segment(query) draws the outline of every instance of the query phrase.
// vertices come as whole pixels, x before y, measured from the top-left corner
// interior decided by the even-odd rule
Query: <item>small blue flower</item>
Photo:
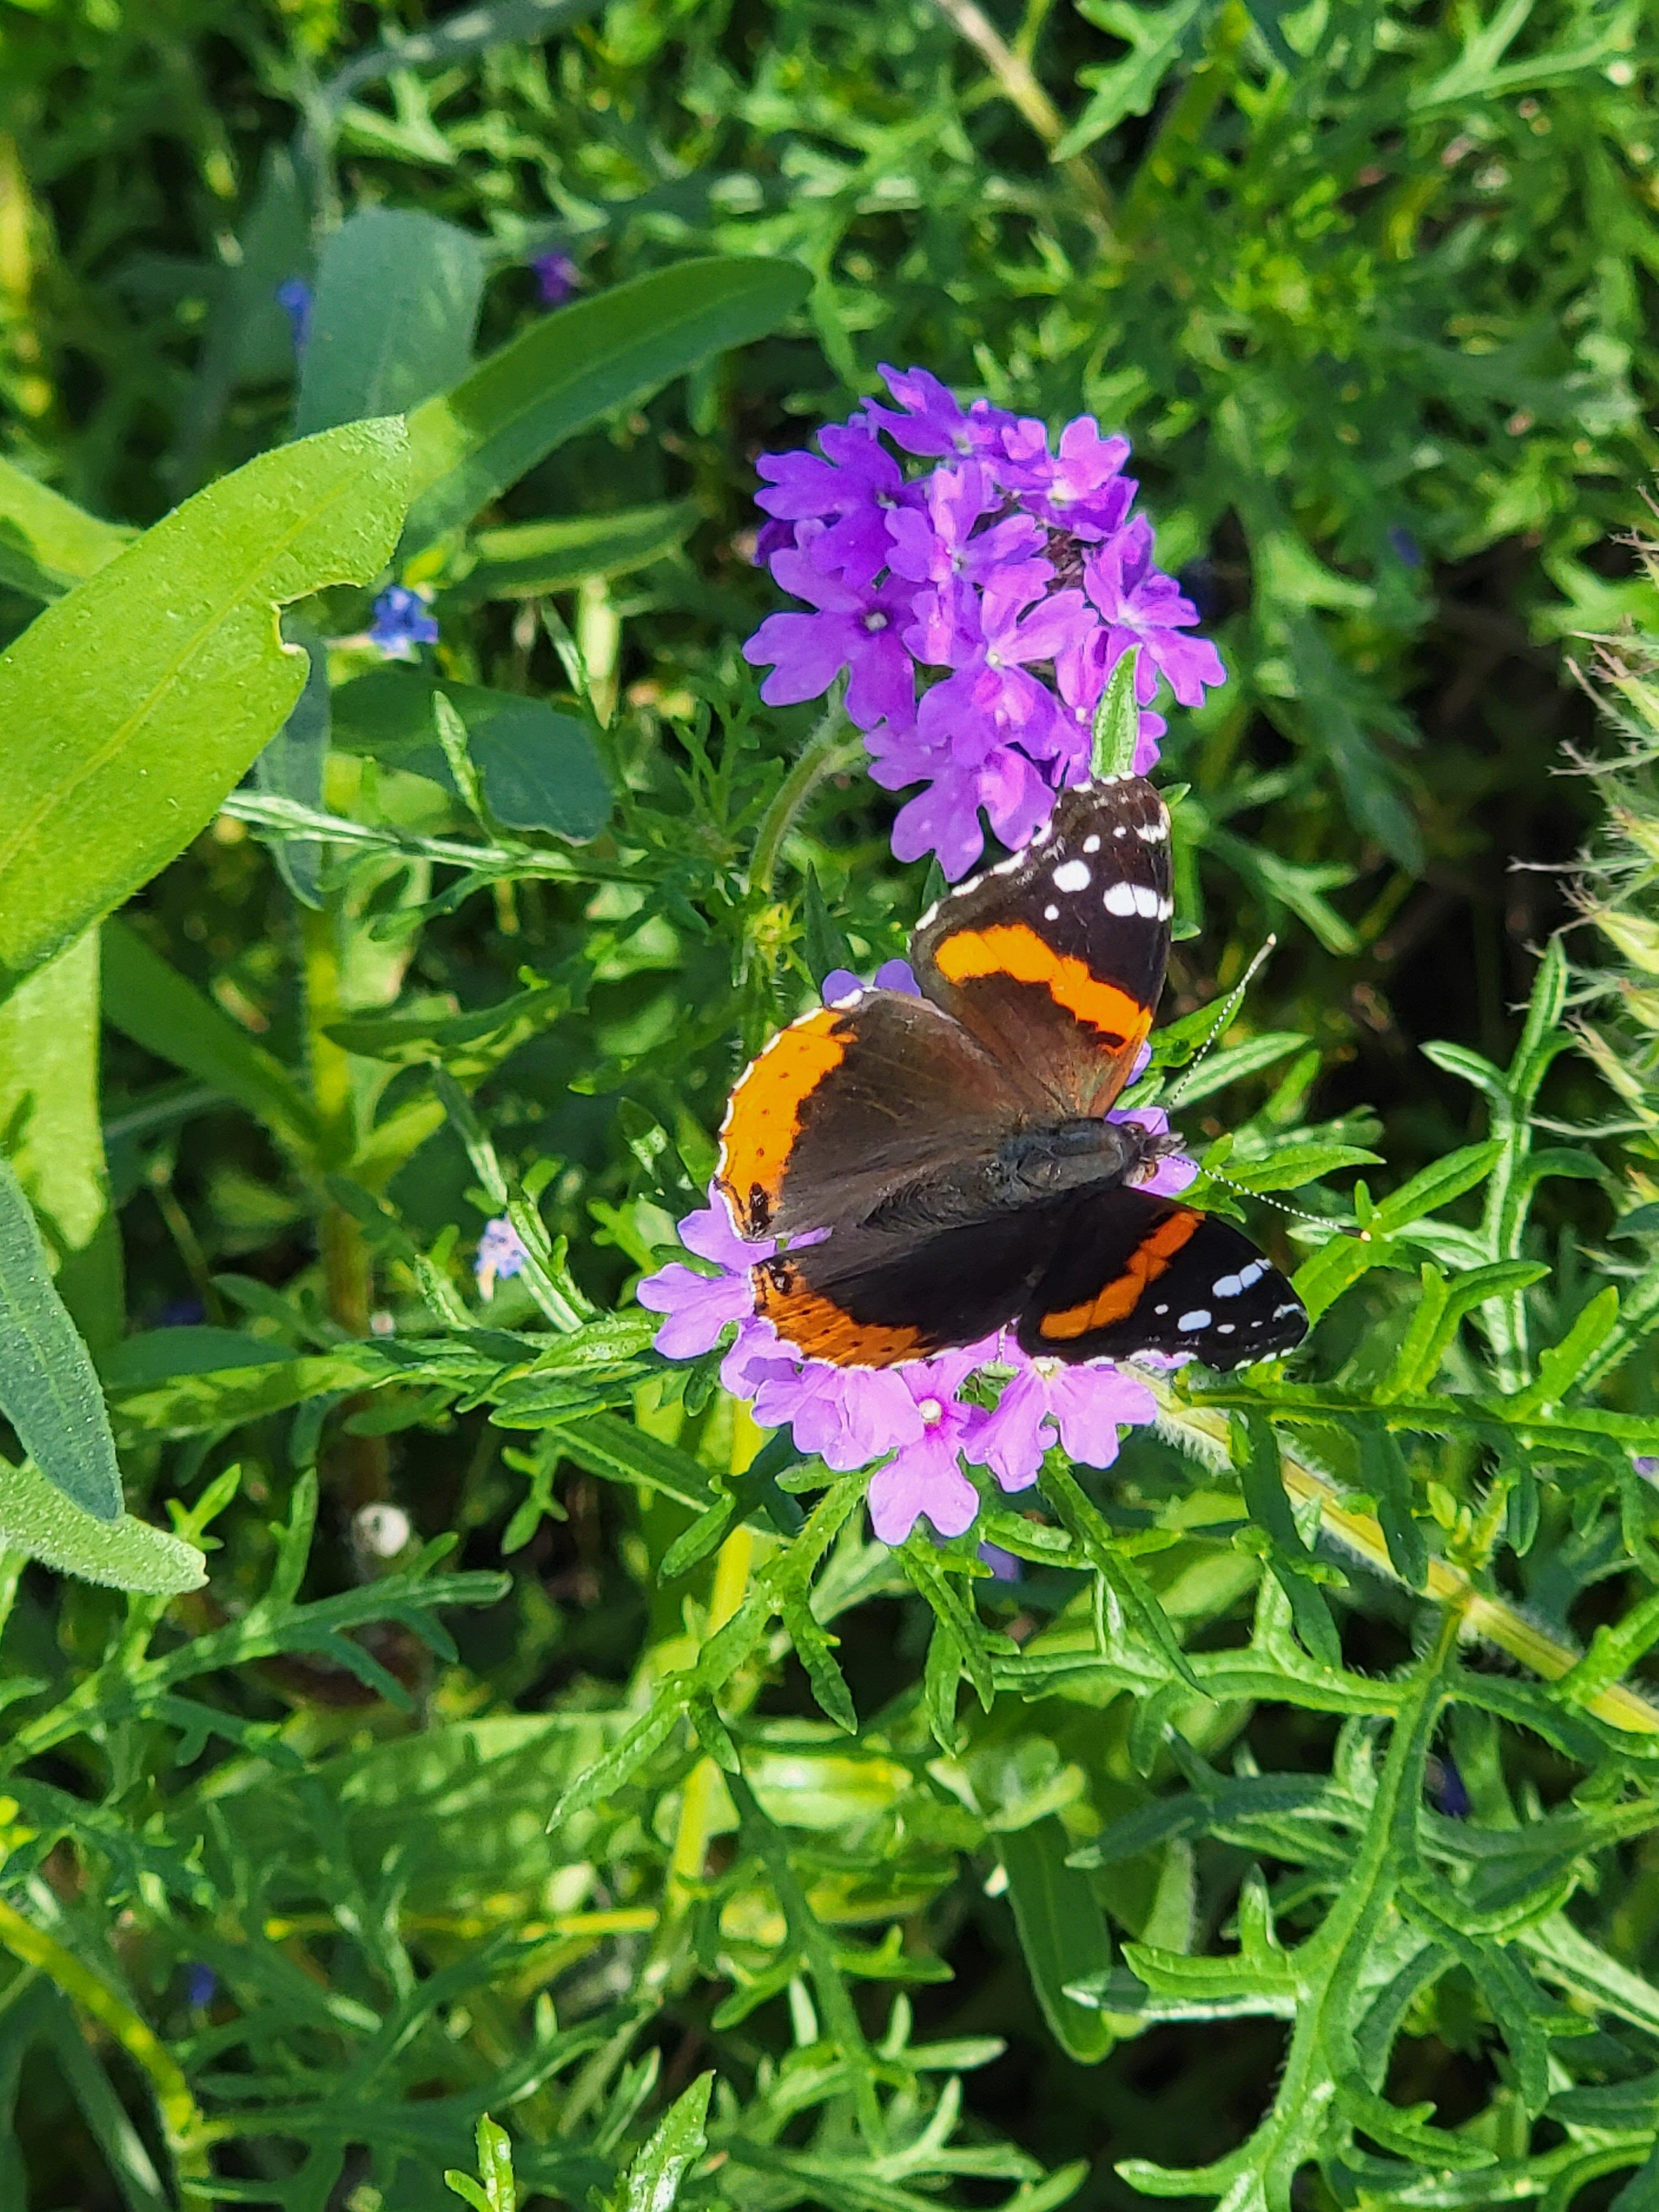
[[[217,1978],[210,1967],[201,1962],[191,1962],[185,1968],[185,1996],[186,2003],[195,2009],[205,2008],[212,2001],[218,1989]]]
[[[381,592],[374,600],[368,638],[387,659],[414,659],[419,646],[436,642],[440,629],[420,592],[404,585],[392,585]]]
[[[577,265],[569,254],[558,249],[533,257],[529,264],[537,277],[541,301],[550,309],[566,304],[574,292],[578,276]]]
[[[478,1243],[474,1267],[481,1294],[487,1299],[493,1295],[494,1282],[519,1275],[530,1256],[511,1221],[503,1216],[491,1219],[485,1226]]]
[[[276,287],[274,297],[289,317],[294,346],[296,356],[303,353],[308,337],[313,296],[312,288],[303,278],[292,277]]]
[[[1413,534],[1403,526],[1396,525],[1390,527],[1387,533],[1389,543],[1400,560],[1407,568],[1416,569],[1422,565],[1422,550]]]

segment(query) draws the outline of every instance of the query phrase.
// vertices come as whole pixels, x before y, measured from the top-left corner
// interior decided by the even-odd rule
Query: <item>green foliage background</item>
[[[535,2204],[889,2212],[1174,2202],[1246,2208],[1659,2205],[1658,1723],[1641,1671],[1659,1630],[1651,1332],[1659,1316],[1653,576],[1628,544],[1655,467],[1656,24],[1639,0],[1036,1],[986,17],[958,0],[492,0],[458,11],[303,0],[10,0],[0,11],[0,353],[10,463],[0,465],[0,1405],[15,1435],[0,1482],[0,2203],[101,2212],[251,2203],[317,2212]],[[774,599],[751,561],[753,459],[847,413],[889,361],[1058,422],[1085,408],[1130,434],[1162,560],[1200,598],[1231,681],[1170,733],[1183,896],[1166,1020],[1212,1002],[1273,928],[1280,948],[1183,1110],[1212,1167],[1370,1232],[1364,1243],[1248,1209],[1320,1319],[1289,1373],[1182,1380],[1103,1480],[1050,1456],[1033,1510],[984,1516],[1023,1578],[992,1580],[975,1544],[867,1543],[859,1480],[790,1462],[697,1369],[665,1370],[629,1293],[703,1183],[732,1073],[830,965],[898,952],[925,888],[887,854],[889,810],[806,710],[763,711],[736,648]],[[442,641],[425,671],[386,669],[356,639],[392,572],[433,587]],[[533,1265],[483,1303],[469,1261],[484,1219],[510,1212]],[[526,260],[556,247],[580,265],[579,301],[544,314]],[[276,289],[316,288],[303,378]]]

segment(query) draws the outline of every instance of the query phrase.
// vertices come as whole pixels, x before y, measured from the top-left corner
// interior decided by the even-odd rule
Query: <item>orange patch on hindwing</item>
[[[828,1297],[806,1287],[797,1268],[781,1258],[752,1268],[757,1313],[771,1321],[781,1336],[805,1355],[843,1366],[886,1367],[921,1356],[929,1348],[917,1328],[861,1323]]]
[[[963,930],[945,939],[935,949],[934,960],[941,974],[953,984],[998,975],[1043,988],[1057,1005],[1099,1033],[1102,1042],[1115,1053],[1135,1050],[1149,1033],[1153,1011],[1121,989],[1095,976],[1082,959],[1060,953],[1025,924],[1006,922],[981,930]]]
[[[805,1102],[845,1056],[845,1017],[824,1007],[782,1030],[750,1065],[732,1091],[722,1129],[720,1155],[716,1180],[744,1236],[756,1238],[768,1234],[791,1152],[801,1127]]]
[[[1127,1317],[1133,1310],[1149,1285],[1165,1272],[1177,1252],[1188,1242],[1205,1217],[1195,1211],[1182,1209],[1170,1215],[1130,1254],[1124,1273],[1110,1281],[1092,1298],[1073,1307],[1042,1316],[1038,1322],[1038,1334],[1047,1340],[1073,1340]]]

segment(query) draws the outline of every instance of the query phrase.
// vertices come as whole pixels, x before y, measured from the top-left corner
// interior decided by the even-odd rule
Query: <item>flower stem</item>
[[[784,840],[811,794],[822,781],[856,762],[862,749],[862,738],[855,732],[848,736],[846,718],[837,702],[823,715],[796,763],[788,772],[761,820],[748,875],[751,887],[769,893]]]
[[[1464,1569],[1442,1558],[1430,1558],[1423,1595],[1449,1607],[1468,1632],[1481,1637],[1548,1681],[1560,1680],[1583,1656],[1572,1644],[1546,1631],[1505,1601],[1480,1589]],[[1381,1525],[1375,1518],[1346,1504],[1331,1478],[1297,1459],[1281,1443],[1280,1457],[1285,1486],[1294,1498],[1319,1503],[1322,1527],[1374,1571],[1400,1583]],[[1227,1413],[1186,1405],[1165,1379],[1142,1373],[1159,1408],[1159,1425],[1175,1443],[1206,1464],[1218,1465],[1228,1455],[1229,1424]],[[1659,1711],[1633,1688],[1615,1682],[1583,1698],[1583,1710],[1607,1724],[1632,1733],[1659,1734]]]

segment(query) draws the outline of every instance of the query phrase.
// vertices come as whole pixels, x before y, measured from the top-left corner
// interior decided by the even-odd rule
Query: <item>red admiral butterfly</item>
[[[725,1120],[717,1182],[743,1235],[791,1240],[786,1251],[753,1269],[757,1310],[805,1353],[845,1366],[886,1367],[1013,1327],[1025,1352],[1067,1360],[1185,1352],[1223,1370],[1290,1348],[1307,1333],[1307,1316],[1288,1282],[1236,1228],[1140,1187],[1176,1141],[1103,1116],[1123,1088],[1148,1032],[1164,977],[1172,905],[1168,811],[1148,781],[1124,776],[1071,790],[1026,848],[957,888],[921,918],[909,951],[922,997],[866,988],[804,1018],[777,1036],[735,1086]]]

